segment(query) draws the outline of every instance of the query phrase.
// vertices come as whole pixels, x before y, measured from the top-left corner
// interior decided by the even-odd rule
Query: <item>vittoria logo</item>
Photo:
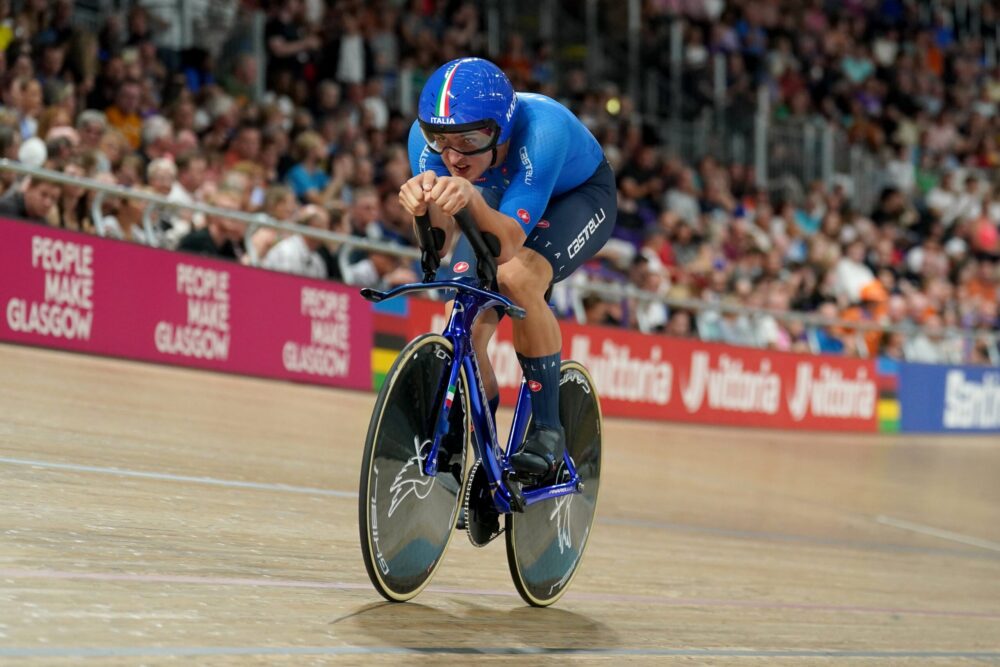
[[[460,261],[453,266],[453,271],[457,273],[463,273],[468,270],[470,265],[464,261]]]
[[[813,363],[801,362],[797,364],[794,389],[787,401],[790,413],[795,421],[800,421],[808,414],[821,417],[864,419],[874,417],[877,401],[877,388],[875,382],[867,376],[867,372],[863,367],[858,370],[854,378],[846,377],[840,369],[820,363],[817,374],[813,372]]]
[[[549,228],[550,224],[549,221],[545,220],[541,220],[535,225],[539,228]]]
[[[530,223],[531,219],[529,212],[522,208],[517,210],[517,214],[518,218],[522,221],[522,223],[526,224]]]
[[[529,389],[533,392],[539,392],[542,388],[542,384],[533,380],[529,380],[528,385]]]

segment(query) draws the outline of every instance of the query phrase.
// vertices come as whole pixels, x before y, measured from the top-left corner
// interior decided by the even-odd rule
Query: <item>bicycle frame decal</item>
[[[405,498],[412,494],[416,496],[418,500],[422,500],[428,496],[436,480],[436,476],[424,474],[422,463],[424,459],[421,455],[421,450],[430,445],[432,441],[428,440],[421,442],[419,436],[414,436],[414,454],[400,470],[397,474],[390,488],[392,495],[388,516],[391,517]]]
[[[377,466],[373,464],[374,478],[374,483],[371,491],[369,503],[371,508],[370,514],[372,539],[376,560],[379,568],[383,574],[388,574],[390,570],[388,563],[382,553],[379,538],[377,519],[378,514],[376,504],[379,471]]]

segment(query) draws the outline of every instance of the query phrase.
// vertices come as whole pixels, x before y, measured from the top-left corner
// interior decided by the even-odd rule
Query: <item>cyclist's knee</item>
[[[536,252],[523,248],[514,258],[498,267],[497,279],[501,292],[515,300],[545,293],[553,277],[552,267],[546,259]]]

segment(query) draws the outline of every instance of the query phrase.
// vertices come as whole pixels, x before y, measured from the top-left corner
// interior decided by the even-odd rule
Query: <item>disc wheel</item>
[[[582,365],[574,361],[564,361],[561,366],[560,391],[560,418],[566,434],[567,448],[583,484],[583,491],[535,503],[521,513],[506,514],[505,528],[508,562],[513,580],[519,593],[526,602],[534,606],[548,606],[557,601],[569,586],[578,568],[589,537],[595,515],[600,484],[602,432],[603,426],[599,400],[592,378]],[[557,482],[569,480],[569,473],[564,466],[559,472]]]
[[[405,601],[417,595],[432,578],[454,533],[455,522],[461,506],[462,484],[470,428],[465,393],[461,386],[455,388],[455,400],[451,410],[451,429],[439,447],[437,475],[424,475],[424,465],[432,443],[435,423],[444,404],[453,351],[450,341],[440,335],[429,334],[413,340],[397,357],[378,396],[367,435],[360,474],[359,509],[360,539],[365,566],[372,583],[381,595],[391,601]]]

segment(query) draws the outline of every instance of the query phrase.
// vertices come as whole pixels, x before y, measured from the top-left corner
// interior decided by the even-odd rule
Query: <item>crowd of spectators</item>
[[[918,3],[904,0],[783,1],[775,0],[649,0],[643,38],[653,40],[677,17],[685,22],[685,58],[696,66],[714,52],[726,54],[731,105],[760,85],[770,86],[778,117],[821,117],[844,126],[854,140],[885,157],[886,186],[874,210],[860,211],[842,186],[813,182],[799,199],[757,187],[751,166],[706,158],[686,164],[660,146],[655,126],[611,86],[588,81],[582,69],[556,62],[551,43],[529,45],[518,32],[510,35],[497,59],[519,90],[537,90],[556,97],[572,108],[600,140],[618,176],[620,211],[614,240],[555,296],[558,311],[592,322],[771,348],[888,356],[929,361],[990,360],[986,341],[945,335],[945,327],[997,331],[999,195],[986,169],[1000,160],[1000,69],[986,67],[982,38],[957,39],[945,13],[918,11]],[[0,156],[153,193],[181,203],[200,202],[402,245],[413,245],[411,224],[397,202],[398,187],[411,173],[405,147],[412,116],[401,111],[438,64],[464,54],[484,54],[487,42],[478,3],[338,0],[330,3],[292,0],[241,7],[266,11],[266,93],[254,95],[260,63],[245,49],[171,51],[156,44],[157,19],[137,4],[124,16],[108,15],[99,31],[79,29],[72,0],[26,0],[16,13],[0,0]],[[250,263],[253,257],[265,268],[365,285],[389,285],[416,280],[413,263],[392,254],[363,251],[260,228],[247,242],[243,225],[226,218],[156,210],[150,239],[141,200],[105,197],[99,212],[110,235]],[[0,213],[92,232],[93,191],[1,173]],[[805,325],[780,316],[791,311],[920,330],[913,335],[853,332],[842,326]],[[664,298],[653,301],[585,293],[582,281],[629,283]],[[769,310],[774,314],[754,316],[670,307],[686,298]],[[685,96],[698,104],[698,83]]]

